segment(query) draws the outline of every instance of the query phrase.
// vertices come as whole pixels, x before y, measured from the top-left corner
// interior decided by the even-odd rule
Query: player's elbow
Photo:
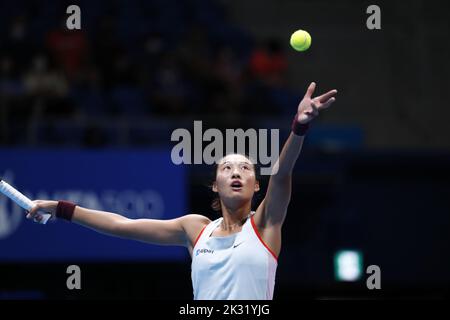
[[[271,175],[272,182],[280,186],[288,186],[291,184],[292,178],[292,172],[281,172],[279,171],[278,173],[272,176]]]
[[[133,227],[134,221],[131,219],[126,218],[124,219],[116,220],[112,222],[111,223],[108,229],[109,233],[121,237],[129,238],[132,234]]]

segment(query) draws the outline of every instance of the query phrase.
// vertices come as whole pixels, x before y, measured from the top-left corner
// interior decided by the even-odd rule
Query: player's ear
[[[256,180],[255,183],[254,191],[257,192],[260,190],[260,185],[258,180]]]
[[[218,192],[217,188],[217,184],[215,180],[212,185],[212,191],[216,193]]]

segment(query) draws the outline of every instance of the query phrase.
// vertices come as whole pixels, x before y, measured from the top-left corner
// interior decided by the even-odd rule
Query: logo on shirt
[[[233,246],[233,248],[235,248],[241,245],[244,241],[241,242]]]
[[[196,256],[197,256],[202,253],[202,254],[204,253],[208,253],[213,254],[214,252],[214,250],[206,249],[197,249],[196,252]]]

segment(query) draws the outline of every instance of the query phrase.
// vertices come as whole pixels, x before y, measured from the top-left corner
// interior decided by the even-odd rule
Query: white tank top
[[[201,231],[193,248],[192,257],[191,272],[194,295],[194,300],[271,300],[273,296],[277,263],[276,255],[272,252],[262,240],[255,225],[252,212],[242,227],[240,232],[228,236],[218,237],[210,236],[222,221],[222,217],[210,223]]]

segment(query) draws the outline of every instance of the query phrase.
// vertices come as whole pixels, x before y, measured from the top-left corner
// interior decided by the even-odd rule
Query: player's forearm
[[[83,207],[76,206],[71,221],[78,224],[92,229],[98,232],[110,235],[119,236],[123,236],[122,232],[120,227],[122,223],[129,219],[125,217],[114,213],[83,208]]]
[[[272,177],[277,178],[287,177],[291,175],[296,162],[298,158],[301,151],[304,139],[304,136],[299,136],[291,133],[284,145],[280,154],[278,161],[278,169],[277,173]]]
[[[319,111],[328,108],[335,100],[335,95],[337,94],[337,90],[331,90],[326,93],[314,98],[312,98],[316,85],[313,81],[309,86],[305,95],[298,107],[297,112],[291,124],[291,133],[283,148],[279,158],[278,167],[274,168],[279,172],[271,177],[278,180],[281,177],[283,184],[287,180],[292,173],[295,163],[300,153],[305,135],[312,120],[319,115]]]
[[[164,245],[186,245],[187,241],[186,234],[180,218],[167,220],[147,219],[130,219],[115,213],[84,208],[67,201],[58,201],[57,205],[53,204],[56,218],[68,220],[103,234],[155,244]]]

